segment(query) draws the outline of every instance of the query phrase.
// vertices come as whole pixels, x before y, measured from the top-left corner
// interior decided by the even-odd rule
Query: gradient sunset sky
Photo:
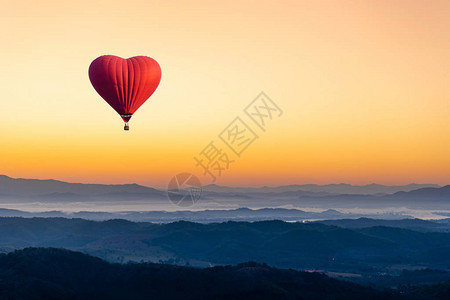
[[[194,158],[213,140],[220,146],[218,135],[262,90],[282,108],[283,115],[269,124],[266,132],[258,131],[259,138],[218,178],[216,185],[251,186],[315,183],[389,184],[426,183],[450,184],[450,1],[442,1],[244,1],[24,1],[2,0],[0,15],[0,68],[2,123],[1,129],[0,174],[25,178],[51,178],[74,182],[99,183],[136,183],[163,188],[172,176],[180,172],[193,172],[206,184],[212,183],[195,164]],[[121,118],[98,95],[89,82],[88,67],[92,60],[105,53],[126,57],[146,55],[157,60],[162,68],[161,84],[151,98],[136,113],[130,122],[131,130],[124,133]]]

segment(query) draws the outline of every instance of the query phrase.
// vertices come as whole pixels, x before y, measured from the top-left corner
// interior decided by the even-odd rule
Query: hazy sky
[[[22,1],[2,0],[0,14],[0,70],[2,119],[0,161],[0,173],[14,177],[49,178],[80,182],[119,183],[135,182],[155,186],[164,186],[174,174],[184,171],[195,172],[205,185],[212,182],[195,163],[194,159],[212,140],[235,161],[215,182],[226,185],[275,185],[299,183],[335,183],[344,182],[356,184],[450,183],[450,1],[241,1]],[[158,60],[162,69],[162,81],[155,93],[132,118],[130,132],[124,132],[121,118],[96,93],[89,82],[87,71],[91,61],[104,53],[126,57],[146,55]],[[239,157],[235,156],[217,136],[238,115],[260,136]],[[283,111],[283,115],[269,124],[265,133],[245,118],[243,110],[260,92],[264,91]]]

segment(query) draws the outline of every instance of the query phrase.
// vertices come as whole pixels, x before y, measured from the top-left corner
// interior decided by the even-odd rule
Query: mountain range
[[[438,188],[441,186],[434,184],[414,184],[391,186],[377,184],[359,185],[354,185],[341,183],[339,184],[334,184],[320,185],[314,184],[294,185],[290,185],[275,187],[268,187],[266,186],[257,188],[247,187],[229,187],[212,184],[204,186],[203,190],[207,192],[228,193],[253,193],[257,192],[264,193],[277,193],[301,191],[314,193],[341,194],[356,194],[365,195],[388,194],[392,194],[401,191],[407,192],[422,188]]]
[[[145,263],[137,264],[111,264],[97,258],[77,252],[52,248],[28,248],[7,254],[0,254],[0,299],[172,299],[336,299],[402,299],[400,293],[392,291],[381,291],[351,283],[330,278],[322,274],[278,269],[262,264],[250,262],[232,266],[224,266],[201,269],[192,267]],[[428,291],[425,295],[433,294]]]
[[[361,186],[356,186],[345,184],[311,185],[295,185],[276,187],[246,188],[211,185],[204,185],[200,200],[193,206],[184,209],[207,210],[228,210],[243,207],[254,209],[267,208],[273,208],[318,209],[326,211],[331,209],[336,211],[366,209],[382,213],[382,218],[387,218],[386,211],[393,214],[400,213],[402,217],[406,217],[405,209],[417,211],[421,210],[428,211],[428,216],[436,211],[436,216],[444,216],[450,213],[450,186],[439,187],[433,184],[414,184],[399,186],[388,186],[373,184]],[[47,207],[65,209],[69,203],[71,211],[151,211],[162,210],[169,211],[179,207],[171,202],[165,190],[160,190],[136,184],[113,185],[70,183],[54,180],[15,179],[1,174],[0,179],[0,207],[7,208],[18,208],[17,203],[25,210],[31,210],[31,206],[40,208]],[[361,213],[357,216],[373,217],[368,213]],[[422,213],[418,212],[414,217],[420,217]],[[264,213],[259,211],[253,215]],[[345,218],[342,214],[339,218]]]
[[[203,224],[183,221],[165,224],[112,220],[100,222],[80,219],[52,218],[10,218],[0,218],[0,251],[6,252],[26,247],[60,247],[84,252],[114,262],[144,261],[163,262],[201,266],[234,264],[250,260],[268,263],[276,267],[303,269],[317,268],[342,272],[374,274],[385,272],[394,264],[414,267],[440,269],[445,270],[450,268],[448,253],[450,249],[450,224],[433,221],[410,220],[396,221],[366,219],[301,223],[290,223],[279,221],[245,222],[230,222]]]
[[[165,191],[152,188],[136,184],[110,185],[94,184],[71,183],[50,179],[45,180],[35,179],[12,178],[5,175],[0,175],[0,195],[23,196],[54,195],[68,195],[73,194],[85,196],[91,196],[121,194],[137,194],[157,196],[165,193]],[[331,194],[358,194],[363,195],[386,194],[391,194],[402,191],[407,192],[423,188],[439,188],[439,185],[433,184],[412,184],[396,186],[389,186],[373,184],[358,186],[347,184],[339,184],[319,185],[313,184],[297,185],[293,185],[274,187],[246,188],[242,187],[229,187],[210,184],[202,187],[204,192],[225,193],[237,193],[241,194],[250,193],[280,193],[301,191],[305,192],[318,193],[322,195]]]
[[[106,195],[110,196],[119,195],[134,194],[154,196],[165,196],[165,192],[152,188],[136,184],[111,185],[97,184],[70,183],[51,179],[46,180],[32,179],[12,178],[5,175],[0,175],[0,195],[5,196],[59,196],[63,197],[72,195],[89,196],[93,196]]]
[[[90,211],[67,212],[59,211],[30,212],[13,209],[8,209],[0,208],[0,217],[23,217],[27,218],[38,217],[52,217],[75,218],[81,218],[89,220],[102,221],[116,219],[121,219],[140,222],[168,223],[182,220],[203,223],[208,223],[230,221],[255,221],[272,220],[295,221],[322,220],[333,220],[347,218],[357,219],[361,217],[381,219],[398,219],[407,217],[413,218],[404,214],[379,213],[375,214],[365,213],[344,213],[331,209],[320,212],[312,212],[296,209],[274,208],[251,209],[247,208],[242,208],[225,210],[215,209],[216,210],[182,211],[126,211],[112,212]]]

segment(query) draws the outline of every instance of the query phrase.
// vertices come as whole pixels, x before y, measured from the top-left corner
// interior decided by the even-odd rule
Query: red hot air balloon
[[[144,56],[138,56],[125,59],[117,56],[109,55],[105,55],[97,58],[90,64],[89,71],[89,77],[92,84],[97,92],[122,118],[125,123],[124,130],[129,130],[128,122],[137,109],[154,93],[161,79],[161,70],[159,65],[154,59]]]

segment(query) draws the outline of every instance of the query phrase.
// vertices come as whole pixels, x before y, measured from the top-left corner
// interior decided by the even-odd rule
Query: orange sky
[[[450,176],[450,1],[264,1],[158,1],[83,1],[21,1],[3,0],[0,15],[0,70],[2,119],[0,159],[0,173],[15,177],[56,179],[79,182],[124,183],[134,182],[154,186],[165,186],[172,175],[185,171],[197,173],[204,184],[211,183],[208,177],[202,175],[193,158],[211,141],[221,142],[217,135],[237,116],[243,117],[243,108],[263,90],[283,109],[283,115],[269,124],[266,132],[258,131],[259,138],[219,177],[216,183],[226,185],[276,185],[300,183],[345,183],[362,184],[375,182],[384,184],[427,183],[450,184]],[[140,108],[131,121],[129,132],[123,132],[121,119],[96,93],[90,84],[87,73],[90,62],[104,53],[126,57],[148,54],[160,63],[163,74],[161,84],[151,99]]]

